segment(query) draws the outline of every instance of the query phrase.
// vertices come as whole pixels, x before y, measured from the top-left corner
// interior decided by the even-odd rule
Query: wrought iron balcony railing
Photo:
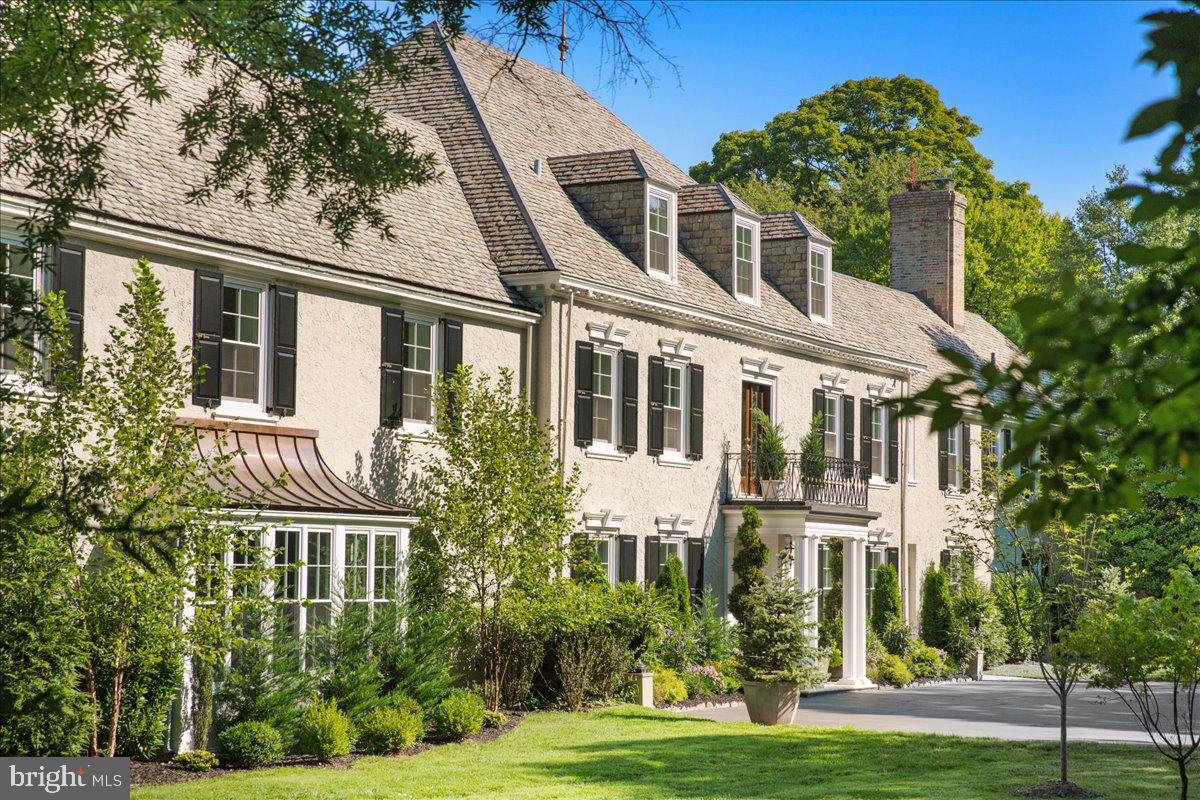
[[[756,453],[727,453],[725,468],[726,499],[730,501],[754,501],[764,503],[804,503],[865,508],[867,504],[869,479],[868,468],[864,462],[829,456],[798,453],[788,453],[780,463],[769,464]],[[766,475],[776,475],[777,479],[768,479]]]

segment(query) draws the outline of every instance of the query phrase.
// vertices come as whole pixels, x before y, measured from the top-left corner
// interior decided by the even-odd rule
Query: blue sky
[[[1104,181],[1104,173],[1115,163],[1127,163],[1133,171],[1148,166],[1157,148],[1154,140],[1123,143],[1127,123],[1138,108],[1169,93],[1170,78],[1136,62],[1144,47],[1144,26],[1137,21],[1148,11],[1171,5],[1167,2],[1048,3],[719,2],[683,2],[677,29],[657,25],[655,39],[679,68],[678,82],[665,64],[650,64],[660,80],[651,90],[635,83],[607,89],[597,75],[598,43],[580,42],[571,52],[566,71],[683,168],[709,156],[713,142],[724,131],[759,127],[777,113],[846,79],[903,74],[924,79],[938,88],[944,101],[983,126],[975,148],[994,161],[998,178],[1027,180],[1049,209],[1070,214],[1080,196]],[[525,55],[558,68],[557,54],[530,48]]]

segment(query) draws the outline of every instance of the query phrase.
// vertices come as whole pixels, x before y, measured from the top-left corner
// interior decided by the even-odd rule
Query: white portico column
[[[818,540],[816,536],[800,534],[792,536],[792,544],[795,555],[794,571],[795,581],[800,592],[805,593],[811,592],[818,587]],[[818,599],[815,595],[805,606],[804,620],[812,624],[811,635],[812,644],[816,646],[817,632],[816,628]]]
[[[844,538],[843,543],[843,677],[838,683],[853,686],[866,686],[871,685],[866,675],[866,545],[865,538]]]

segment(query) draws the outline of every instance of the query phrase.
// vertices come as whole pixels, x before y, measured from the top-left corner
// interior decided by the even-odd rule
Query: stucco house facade
[[[837,273],[837,243],[796,213],[758,213],[721,184],[699,185],[568,78],[467,36],[448,44],[435,25],[408,45],[429,60],[409,83],[379,91],[374,101],[437,160],[441,180],[387,199],[394,240],[361,231],[344,251],[313,220],[316,201],[303,197],[247,209],[227,198],[199,206],[185,201],[206,165],[177,156],[179,113],[204,90],[204,78],[184,75],[182,50],[168,48],[169,101],[132,115],[126,135],[109,144],[112,179],[96,204],[79,215],[45,273],[27,276],[38,288],[64,290],[81,345],[99,350],[118,310],[134,259],[147,257],[165,286],[175,332],[211,370],[182,415],[197,427],[233,430],[249,456],[247,482],[287,471],[295,489],[272,495],[272,519],[291,521],[283,535],[269,525],[261,534],[330,580],[297,581],[297,603],[363,573],[363,591],[380,598],[401,576],[411,514],[400,505],[410,468],[396,457],[396,435],[422,449],[432,420],[427,390],[439,372],[464,362],[487,374],[510,368],[553,430],[564,470],[578,464],[584,489],[578,532],[592,538],[612,581],[651,581],[670,554],[680,557],[694,590],[727,596],[734,535],[744,504],[759,508],[773,564],[788,551],[802,589],[829,587],[826,548],[833,538],[844,542],[845,682],[865,685],[865,628],[874,569],[888,561],[899,569],[905,615],[916,619],[922,571],[945,556],[947,523],[983,459],[978,417],[948,434],[933,435],[928,417],[898,421],[886,402],[916,392],[949,367],[937,349],[950,345],[980,362],[1017,357],[1015,345],[964,306],[964,197],[943,181],[914,184],[892,198],[892,280],[889,288]],[[795,450],[818,412],[823,417],[825,452],[814,462],[793,454],[779,484],[764,486],[754,457],[755,407],[783,425]],[[22,275],[18,226],[37,206],[38,198],[10,184],[0,194],[4,268]]]

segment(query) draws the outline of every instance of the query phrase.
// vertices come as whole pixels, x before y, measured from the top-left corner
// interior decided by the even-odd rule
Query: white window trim
[[[831,398],[835,401],[834,406],[835,411],[834,416],[835,425],[834,432],[836,444],[834,458],[848,458],[843,452],[844,448],[844,412],[842,399],[843,394],[840,388],[826,389],[825,398],[826,407],[821,409],[822,417],[827,417],[828,402]]]
[[[947,464],[947,487],[945,492],[948,497],[965,497],[963,490],[963,458],[964,446],[970,448],[970,443],[968,439],[964,444],[962,426],[957,424],[949,430],[954,434],[954,452],[956,460],[953,470]],[[948,454],[952,451],[948,449]]]
[[[667,368],[678,369],[680,376],[680,446],[678,450],[667,449],[664,431],[663,452],[655,458],[660,465],[681,468],[691,468],[693,462],[686,457],[687,450],[689,421],[689,393],[687,364],[680,361],[668,359],[664,361],[664,393],[665,391],[665,372]],[[664,400],[663,406],[664,420],[665,425],[666,405]]]
[[[664,359],[685,362],[691,362],[698,345],[681,337],[677,339],[663,338],[659,339],[660,352]]]
[[[916,418],[912,417],[905,421],[904,429],[905,429],[907,457],[907,462],[905,466],[906,478],[910,486],[917,485],[916,465],[917,461],[916,455],[917,449],[917,443]]]
[[[618,449],[621,433],[620,421],[621,376],[619,349],[608,345],[593,347],[593,360],[597,354],[608,354],[612,359],[611,431],[610,442],[601,442],[594,440],[595,412],[593,406],[593,438],[585,450],[585,457],[603,460],[618,461],[627,461],[629,454]],[[593,403],[595,396],[593,390]]]
[[[677,221],[677,196],[674,192],[647,182],[643,218],[644,244],[644,262],[646,266],[645,272],[651,277],[670,282],[675,282],[677,273],[678,228]],[[650,202],[651,197],[655,197],[665,200],[668,204],[668,218],[670,240],[668,244],[668,269],[666,273],[649,268],[650,237],[649,224]]]
[[[832,325],[832,249],[825,245],[815,243],[810,240],[806,262],[806,274],[809,317],[815,322],[826,325]],[[822,253],[825,257],[824,269],[825,277],[824,291],[825,297],[825,315],[816,315],[812,310],[812,300],[811,296],[813,284],[811,274],[811,255],[814,251]]]
[[[686,532],[669,532],[663,533],[660,528],[658,544],[660,548],[665,545],[672,544],[678,547],[678,556],[681,563],[684,574],[686,579],[688,569],[687,558],[687,543],[688,537]],[[665,565],[665,561],[659,565],[660,574]]]
[[[771,361],[769,357],[756,358],[747,356],[741,357],[742,379],[766,384],[773,385],[783,368],[782,364]]]
[[[660,515],[656,517],[656,528],[660,536],[670,538],[679,537],[686,538],[690,535],[692,526],[696,521],[677,513]]]
[[[615,321],[606,323],[593,321],[585,324],[590,338],[598,347],[623,348],[627,337],[630,333],[629,329],[619,326]]]
[[[760,246],[760,226],[757,222],[749,218],[735,214],[734,218],[732,248],[733,274],[732,286],[734,297],[740,301],[755,305],[760,304],[761,265]],[[745,295],[737,291],[737,232],[739,227],[746,227],[751,231],[752,245],[751,274],[751,295]]]
[[[46,354],[42,352],[43,334],[34,328],[33,333],[33,364],[41,375],[41,379],[33,383],[24,379],[18,371],[0,371],[0,383],[22,394],[50,397],[54,395],[48,391],[46,376]],[[48,282],[50,266],[48,252],[45,252],[40,263],[35,262],[33,271],[31,296],[36,300],[48,294],[51,288]],[[27,243],[19,239],[3,236],[0,240],[6,245],[26,248]],[[6,265],[0,263],[0,275],[5,272]]]
[[[442,373],[440,332],[441,326],[436,318],[416,313],[405,312],[405,328],[410,321],[430,325],[431,371],[431,391],[440,378]],[[436,409],[431,405],[431,418],[428,422],[404,417],[398,431],[401,435],[417,441],[429,441],[436,426]],[[400,390],[403,394],[403,385]]]
[[[587,512],[583,513],[584,534],[590,542],[599,539],[606,539],[609,543],[609,553],[608,578],[610,585],[616,585],[618,574],[618,554],[617,550],[618,538],[622,531],[625,515],[616,513],[609,509],[602,509],[596,512]]]
[[[886,488],[892,485],[887,479],[887,462],[889,447],[889,416],[891,409],[875,401],[872,406],[871,435],[873,450],[874,446],[874,415],[877,410],[882,412],[883,416],[880,441],[881,445],[881,459],[878,476],[873,471],[869,478],[869,484],[873,487]]]
[[[278,424],[278,417],[267,412],[268,372],[269,365],[268,350],[268,339],[270,307],[268,301],[268,285],[263,282],[245,277],[239,274],[227,274],[223,274],[221,303],[222,323],[224,316],[224,288],[231,286],[235,288],[257,291],[259,295],[259,314],[258,335],[259,351],[258,402],[252,402],[228,398],[222,394],[218,405],[212,409],[212,417],[219,420],[238,421],[249,421],[266,424]],[[223,376],[218,375],[218,384]]]

